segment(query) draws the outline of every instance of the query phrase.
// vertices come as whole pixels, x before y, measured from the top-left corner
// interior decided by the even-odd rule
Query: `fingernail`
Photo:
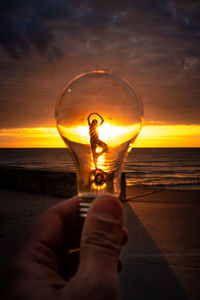
[[[91,207],[91,213],[93,213],[104,218],[106,218],[114,220],[119,220],[123,218],[123,210],[119,199],[111,196],[108,196],[104,195],[97,198],[93,203]]]

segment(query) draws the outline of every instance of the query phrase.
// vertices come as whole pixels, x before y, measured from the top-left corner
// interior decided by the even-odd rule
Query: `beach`
[[[122,255],[124,266],[122,271],[119,275],[119,279],[121,288],[122,299],[199,299],[200,295],[200,217],[200,191],[184,191],[159,189],[127,187],[127,197],[128,201],[123,202],[125,214],[125,225],[129,233],[129,241],[122,251]],[[15,191],[12,190],[0,189],[0,258],[2,263],[9,256],[20,241],[28,227],[39,215],[53,205],[63,200],[62,197]]]

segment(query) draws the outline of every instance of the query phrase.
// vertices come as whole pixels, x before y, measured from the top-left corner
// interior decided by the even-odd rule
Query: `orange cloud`
[[[140,134],[137,140],[134,145],[134,147],[200,147],[200,126],[194,125],[167,125],[155,126],[151,125],[149,126],[143,126]],[[48,147],[66,147],[60,136],[56,128],[47,127],[49,128],[42,127],[40,128],[25,128],[3,129],[0,130],[0,147],[4,148],[8,147],[27,147],[31,148]]]
[[[135,147],[200,147],[200,126],[196,125],[164,125],[156,126],[150,125],[152,126],[143,126],[140,135],[135,143]]]
[[[60,137],[60,136],[56,128],[50,128],[43,127],[39,128],[23,128],[5,129],[1,129],[0,132],[0,147],[4,147],[4,148],[8,147],[24,148],[22,147],[33,148],[41,148],[45,147],[49,148],[54,147],[65,147],[64,143]]]

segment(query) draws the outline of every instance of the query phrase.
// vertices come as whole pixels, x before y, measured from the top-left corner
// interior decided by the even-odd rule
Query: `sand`
[[[122,255],[124,263],[124,267],[119,277],[123,299],[200,299],[200,191],[175,191],[155,189],[133,188],[127,187],[127,196],[128,202],[123,202],[125,213],[125,224],[129,232],[129,242],[123,250]],[[27,228],[40,214],[51,206],[63,200],[63,198],[51,196],[19,192],[7,190],[0,190],[0,258],[2,262],[8,257],[14,248],[19,242]]]

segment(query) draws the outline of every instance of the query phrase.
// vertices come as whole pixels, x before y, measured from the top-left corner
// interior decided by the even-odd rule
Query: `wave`
[[[139,170],[133,171],[124,169],[126,170],[124,170],[127,174],[131,174],[131,176],[138,175],[144,175],[146,174],[155,175],[153,174],[158,175],[176,175],[177,173],[178,177],[180,175],[188,176],[186,175],[194,175],[199,176],[200,174],[200,170],[179,170],[181,171],[176,170],[172,171],[173,170],[153,170],[151,169],[147,170],[143,170],[137,171]]]
[[[137,185],[151,187],[172,188],[183,189],[181,188],[192,189],[199,189],[200,183],[200,149],[193,148],[189,149],[163,149],[165,148],[158,149],[154,148],[150,149],[146,148],[138,148],[129,154],[123,168],[126,173],[127,183],[129,185]],[[75,169],[70,155],[68,149],[39,149],[0,149],[0,166],[4,167],[5,166],[21,168],[41,169],[50,170],[68,170],[70,171]]]
[[[173,183],[169,184],[157,183],[145,183],[141,184],[141,183],[136,184],[132,184],[127,182],[127,186],[144,187],[153,187],[157,188],[174,189],[183,189],[200,190],[200,183]]]

